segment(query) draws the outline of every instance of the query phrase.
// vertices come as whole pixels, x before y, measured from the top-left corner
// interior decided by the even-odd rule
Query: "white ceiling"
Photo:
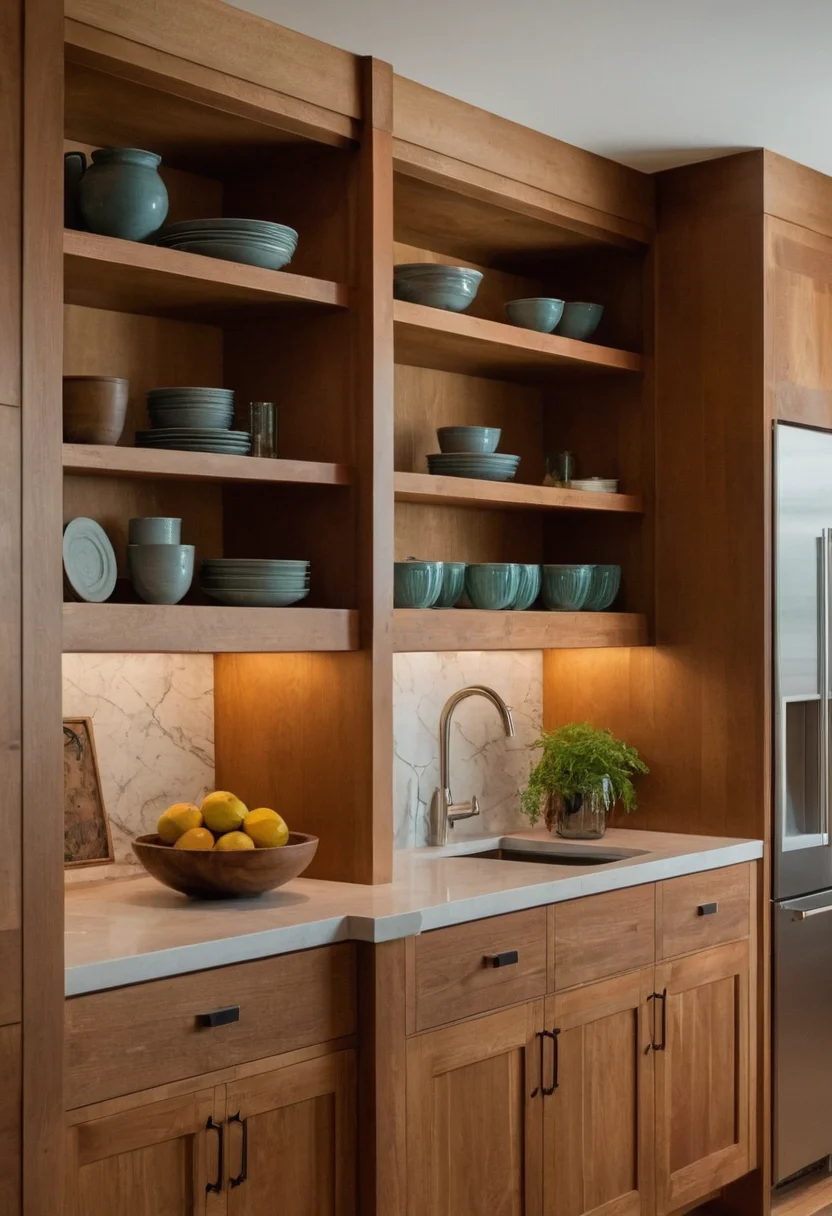
[[[761,144],[832,175],[832,0],[235,0],[238,6],[338,46],[391,61],[398,73],[564,140],[648,171]]]

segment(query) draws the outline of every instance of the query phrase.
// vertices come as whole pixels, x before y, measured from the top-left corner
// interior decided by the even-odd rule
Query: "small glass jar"
[[[569,451],[563,451],[552,454],[547,454],[545,460],[545,469],[544,486],[568,487],[570,481],[575,475],[575,458],[573,453]]]
[[[275,458],[277,454],[276,431],[276,403],[268,401],[252,401],[250,408],[251,456],[266,458]]]
[[[550,832],[555,831],[559,836],[575,839],[600,839],[606,833],[608,812],[611,808],[611,792],[608,781],[602,789],[565,799],[557,795],[550,795],[547,801],[544,814],[546,824]]]

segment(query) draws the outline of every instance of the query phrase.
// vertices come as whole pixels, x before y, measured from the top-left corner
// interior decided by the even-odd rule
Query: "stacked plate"
[[[441,453],[427,456],[428,469],[431,474],[438,475],[499,481],[508,481],[515,477],[520,461],[520,456],[498,453]]]
[[[584,479],[572,479],[569,483],[569,488],[576,490],[588,492],[613,493],[618,493],[619,479],[608,479],[593,477]]]
[[[166,227],[154,238],[156,244],[189,252],[275,270],[281,269],[291,261],[297,247],[298,235],[295,230],[287,226],[267,221],[235,218],[213,218],[179,222]]]
[[[309,595],[310,575],[310,562],[301,560],[215,558],[203,560],[200,576],[200,587],[207,596],[225,605],[260,607],[284,607],[303,601]]]
[[[153,389],[147,395],[147,408],[153,430],[136,432],[136,445],[141,447],[241,455],[248,455],[251,445],[251,435],[247,432],[228,429],[233,418],[234,395],[232,390],[196,387]]]

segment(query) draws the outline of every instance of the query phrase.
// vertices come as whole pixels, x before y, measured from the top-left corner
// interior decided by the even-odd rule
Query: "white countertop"
[[[414,849],[396,853],[393,882],[376,887],[301,878],[257,899],[208,902],[190,900],[146,877],[91,882],[66,889],[65,957],[67,997],[105,989],[347,940],[381,942],[476,919],[758,859],[764,854],[761,841],[610,829],[602,841],[562,841],[540,828],[500,837],[486,837],[443,848]],[[568,865],[467,858],[463,855],[503,845],[538,850],[546,846],[622,853],[621,859],[604,865]]]

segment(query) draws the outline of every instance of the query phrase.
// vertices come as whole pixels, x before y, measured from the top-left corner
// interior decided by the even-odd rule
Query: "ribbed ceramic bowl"
[[[442,585],[439,597],[434,606],[438,608],[454,608],[462,596],[464,589],[466,562],[443,562],[444,567]]]
[[[399,608],[426,609],[435,605],[442,591],[444,574],[444,562],[411,561],[394,563],[394,607]]]
[[[557,298],[539,297],[514,300],[506,304],[505,309],[507,317],[511,324],[539,332],[552,333],[560,320],[564,309],[564,301]]]
[[[514,611],[524,611],[531,607],[540,593],[542,578],[542,573],[540,565],[534,564],[518,564],[517,568],[519,573],[517,597],[511,607]]]
[[[465,591],[474,609],[495,610],[504,610],[512,607],[518,595],[520,575],[518,565],[511,563],[468,564],[465,574]]]
[[[464,311],[474,300],[483,277],[481,272],[469,268],[444,266],[430,263],[401,264],[394,267],[394,298],[409,302],[456,312]]]
[[[621,577],[621,565],[605,565],[597,564],[593,568],[588,596],[583,606],[584,611],[604,611],[611,607],[620,589]]]
[[[496,427],[476,426],[448,426],[437,429],[437,437],[441,454],[491,454],[496,452],[501,436],[501,429]]]
[[[542,566],[542,593],[546,608],[551,611],[578,611],[583,608],[589,593],[593,569],[592,565],[553,564]]]
[[[567,302],[564,306],[562,316],[557,326],[558,335],[569,338],[580,340],[586,340],[593,335],[599,325],[603,315],[604,309],[603,305],[584,302]]]
[[[222,852],[181,850],[162,844],[157,834],[140,836],[132,842],[133,850],[140,863],[151,876],[164,885],[193,898],[202,899],[219,899],[257,896],[281,886],[300,875],[312,861],[318,846],[318,837],[290,831],[288,843],[282,847]]]

